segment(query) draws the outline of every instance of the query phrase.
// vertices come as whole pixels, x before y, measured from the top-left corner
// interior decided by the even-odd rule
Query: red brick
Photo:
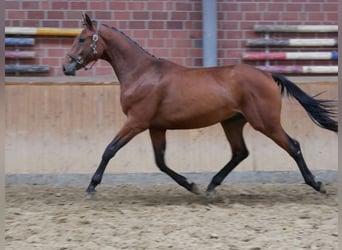
[[[115,12],[114,14],[114,18],[118,20],[128,20],[132,18],[131,16],[131,12]]]
[[[82,28],[82,22],[79,20],[66,20],[64,21],[65,20],[61,21],[62,23],[62,27],[67,28]]]
[[[176,2],[176,10],[189,11],[193,10],[192,9],[192,7],[191,3]]]
[[[325,13],[321,12],[311,12],[310,14],[309,12],[308,18],[312,21],[317,21],[324,20],[325,16]]]
[[[149,40],[147,44],[148,47],[157,48],[161,48],[165,47],[165,43],[164,40],[160,39],[151,39],[153,40]]]
[[[240,40],[226,39],[220,39],[222,40],[218,40],[218,44],[220,48],[234,48],[238,47],[239,41]]]
[[[152,31],[152,37],[155,38],[168,38],[169,36],[169,32],[167,30],[163,29],[164,30],[156,30]]]
[[[169,48],[171,52],[172,48],[176,47],[174,46],[175,40],[171,39],[168,39],[166,42],[166,48]]]
[[[243,14],[240,12],[235,12],[233,13],[229,13],[228,21],[229,20],[243,20]]]
[[[61,65],[60,60],[60,58],[45,57],[41,59],[41,63],[43,64],[50,65]]]
[[[18,10],[19,11],[10,11],[6,12],[8,13],[8,18],[11,19],[25,19],[26,17],[26,11],[22,11]]]
[[[70,2],[70,6],[72,10],[81,10],[85,11],[85,10],[89,9],[88,4],[85,0],[85,2],[77,1],[68,1]]]
[[[190,32],[190,33],[189,37],[193,39],[198,39],[202,38],[202,30],[193,30],[191,31]]]
[[[47,18],[50,19],[63,19],[64,17],[64,13],[66,12],[62,11],[47,11]]]
[[[44,11],[27,11],[27,18],[30,19],[44,19],[44,13],[45,15]]]
[[[132,11],[139,10],[137,11],[145,10],[146,8],[146,2],[144,1],[136,1],[132,2],[128,2],[128,10]]]
[[[240,4],[237,2],[223,2],[225,3],[220,3],[218,7],[218,10],[221,11],[227,12],[227,11],[231,12],[235,11],[239,11],[240,7]]]
[[[133,32],[131,36],[132,38],[137,39],[145,39],[146,37],[146,31],[144,30],[134,30],[131,32]]]
[[[22,8],[26,10],[31,9],[39,9],[40,5],[39,7],[39,1],[23,1],[22,4]]]
[[[302,6],[304,5],[299,3],[295,3],[293,4],[287,4],[286,7],[286,11],[292,12],[296,12],[303,11],[304,6]]]
[[[263,14],[264,18],[264,20],[271,20],[273,21],[278,19],[280,13],[276,12],[267,12]]]
[[[43,0],[41,1],[40,2],[40,8],[44,10],[48,10],[51,9],[51,4],[50,6],[51,2],[52,1],[46,0],[47,1]]]
[[[65,18],[68,19],[76,19],[80,20],[80,23],[82,18],[82,13],[79,11],[66,11],[68,12],[63,11],[64,15],[65,13]],[[54,11],[57,12],[59,11]]]
[[[268,11],[275,12],[280,12],[284,11],[285,8],[287,4],[279,3],[269,3],[267,6]]]
[[[257,9],[257,4],[253,2],[250,2],[246,3],[241,3],[240,6],[240,11],[244,12],[251,11],[256,11]]]
[[[50,50],[48,51],[47,56],[52,57],[56,57],[60,58],[61,56],[65,55],[65,50],[61,48],[56,49],[56,48],[52,50]]]
[[[192,46],[192,41],[188,39],[184,40],[186,39],[182,40],[176,40],[175,46],[178,48],[191,48]]]
[[[140,12],[140,11],[138,12],[133,12],[133,19],[144,20],[150,19],[149,18],[149,12],[145,11]]]
[[[4,1],[5,5],[5,10],[16,9],[14,10],[19,10],[20,8],[20,2],[18,1]]]
[[[189,15],[189,19],[192,20],[202,20],[202,11],[198,12],[190,12]]]
[[[330,23],[326,23],[329,24],[335,24],[338,22],[335,20],[338,20],[338,13],[336,12],[332,13],[326,13],[326,18],[324,19]]]
[[[110,11],[96,11],[94,16],[92,18],[100,20],[110,19],[108,20],[112,19],[112,12]]]
[[[182,29],[183,27],[183,22],[179,21],[167,21],[166,26],[167,29]]]
[[[148,21],[148,29],[164,29],[165,27],[164,22],[160,21]]]
[[[115,12],[123,10],[128,10],[128,5],[127,1],[111,1],[109,4],[109,10],[115,11]]]
[[[186,20],[187,18],[187,12],[172,12],[171,15],[171,19],[174,20]]]
[[[336,12],[336,4],[332,4],[326,3],[324,4],[323,5],[323,11],[330,12]]]
[[[218,29],[227,30],[238,30],[240,27],[239,22],[220,22],[218,26],[220,28]]]
[[[143,21],[129,21],[129,28],[132,29],[145,29],[145,22]]]
[[[321,6],[323,5],[319,4],[315,4],[309,3],[311,4],[305,4],[304,7],[304,11],[310,11],[308,12],[315,11],[321,11]]]
[[[263,13],[257,12],[249,12],[245,13],[245,19],[248,20],[261,20],[262,18]]]
[[[89,8],[92,10],[99,10],[101,11],[108,10],[108,1],[89,1]]]
[[[169,36],[173,38],[173,40],[188,38],[187,37],[188,32],[183,30],[171,30],[169,34],[171,35]]]
[[[166,20],[168,17],[168,13],[166,12],[152,12],[152,20]]]
[[[111,26],[116,27],[120,29],[129,29],[129,21],[119,21],[118,24],[114,25]]]
[[[300,19],[298,17],[298,12],[284,12],[280,14],[282,18],[282,20],[287,21],[292,21]]]
[[[51,6],[53,10],[65,9],[65,10],[69,9],[69,6],[67,0],[66,2],[60,1],[52,1],[52,6]]]
[[[152,11],[159,11],[163,10],[164,5],[164,1],[155,1],[151,2],[151,1],[147,3],[147,10]]]
[[[42,23],[42,25],[40,26],[45,27],[51,27],[56,28],[60,27],[60,21],[56,20],[43,20]]]

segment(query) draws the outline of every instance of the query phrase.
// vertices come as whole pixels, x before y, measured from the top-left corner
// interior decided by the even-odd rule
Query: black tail
[[[337,108],[337,101],[316,99],[308,95],[296,85],[281,74],[272,73],[272,77],[281,88],[281,93],[284,94],[286,89],[288,95],[294,97],[304,108],[314,123],[323,128],[336,132],[338,132],[338,122],[333,118],[336,118],[338,113]]]

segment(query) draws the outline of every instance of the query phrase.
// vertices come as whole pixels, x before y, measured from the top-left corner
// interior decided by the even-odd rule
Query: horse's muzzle
[[[77,62],[73,62],[75,61],[69,63],[63,64],[62,69],[63,67],[63,71],[65,75],[74,76],[76,75],[76,70]]]

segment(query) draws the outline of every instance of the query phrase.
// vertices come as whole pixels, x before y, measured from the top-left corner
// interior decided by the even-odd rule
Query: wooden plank
[[[338,72],[338,66],[257,66],[257,68],[267,71],[274,72],[282,73],[286,74],[287,73],[306,74],[337,74]]]
[[[254,31],[257,32],[301,32],[306,33],[304,32],[311,33],[321,33],[334,32],[338,32],[338,25],[254,25]]]
[[[50,36],[76,36],[80,33],[82,29],[62,28],[53,28],[45,27],[41,28],[29,27],[5,27],[5,34],[8,35],[8,34],[15,35],[29,35]]]
[[[35,39],[33,38],[5,38],[5,46],[33,46],[35,43]]]
[[[243,60],[337,60],[338,58],[338,53],[339,52],[336,51],[332,52],[273,52],[269,53],[261,52],[248,52],[243,54]]]
[[[37,31],[36,35],[45,36],[76,36],[83,30],[81,29],[69,29],[51,28],[38,28]]]
[[[5,65],[5,72],[8,73],[41,73],[48,72],[49,70],[49,66],[47,65]]]
[[[247,42],[247,46],[254,47],[272,46],[281,47],[307,47],[328,46],[336,46],[337,44],[337,39],[256,39],[252,40],[248,40]]]
[[[36,55],[37,54],[33,51],[5,51],[5,58],[18,59],[31,59],[35,57]]]

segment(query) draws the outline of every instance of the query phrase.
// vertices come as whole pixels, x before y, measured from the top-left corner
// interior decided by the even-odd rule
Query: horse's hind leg
[[[317,191],[324,193],[326,192],[325,188],[323,183],[319,181],[316,182],[314,175],[311,172],[307,166],[303,157],[300,146],[299,142],[293,139],[286,134],[288,142],[289,142],[289,153],[293,158],[296,162],[298,166],[305,181],[305,183],[312,187]]]
[[[307,184],[316,190],[322,192],[326,192],[323,183],[316,181],[314,176],[309,169],[306,164],[301,151],[300,144],[295,140],[288,136],[281,126],[279,116],[280,111],[276,113],[274,109],[269,112],[265,113],[254,113],[253,116],[249,116],[249,121],[252,126],[257,130],[261,132],[267,136],[289,153],[289,154],[296,162],[304,179],[306,184]]]
[[[189,183],[187,179],[183,176],[177,173],[168,167],[165,162],[164,155],[165,157],[166,143],[166,130],[150,129],[150,135],[154,151],[156,164],[160,170],[168,175],[180,185],[182,186],[191,192],[197,194],[199,194],[199,190],[196,184],[194,183]]]
[[[207,195],[211,196],[215,193],[215,188],[222,183],[222,182],[231,171],[243,160],[248,156],[248,151],[245,144],[243,137],[243,128],[246,123],[245,118],[241,115],[235,117],[225,121],[221,122],[223,128],[226,136],[231,146],[232,153],[232,157],[230,161],[214,176],[209,185],[207,189]]]

